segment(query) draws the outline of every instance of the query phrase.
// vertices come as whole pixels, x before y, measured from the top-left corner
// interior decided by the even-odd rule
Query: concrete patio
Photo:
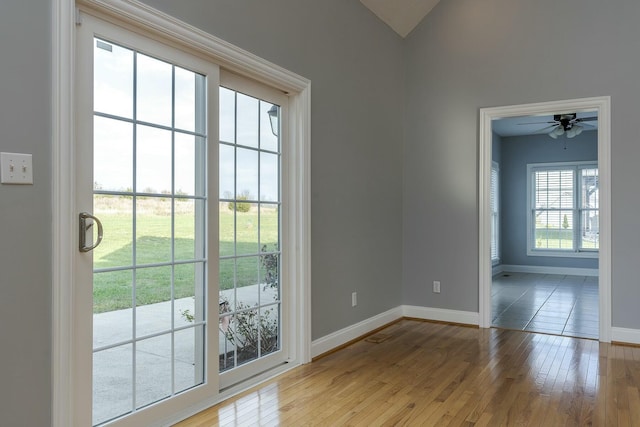
[[[132,411],[134,407],[140,408],[201,383],[202,379],[203,355],[196,356],[196,347],[202,334],[202,326],[193,326],[183,314],[187,311],[193,315],[195,311],[195,298],[189,297],[175,300],[173,307],[170,301],[146,305],[131,309],[117,310],[94,315],[93,349],[103,349],[94,353],[94,363],[93,424],[99,424]],[[269,286],[254,285],[220,292],[220,301],[227,301],[233,306],[234,300],[250,306],[262,305],[277,301],[277,291]],[[223,334],[219,333],[219,355],[233,348]],[[172,319],[174,328],[188,327],[171,335]],[[135,322],[137,340],[135,349],[132,342]],[[136,365],[134,382],[134,360]]]

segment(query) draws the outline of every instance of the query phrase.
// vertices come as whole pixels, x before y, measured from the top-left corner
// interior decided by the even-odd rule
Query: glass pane
[[[261,256],[260,261],[261,275],[260,280],[261,304],[272,302],[279,298],[279,246],[278,242],[279,234],[279,225],[278,206],[273,204],[262,204],[260,214],[261,214],[260,225],[260,237],[261,253],[266,254]]]
[[[122,121],[94,116],[94,190],[117,191],[124,191],[131,192],[133,187],[133,125]]]
[[[136,58],[137,62],[137,108],[136,112],[138,120],[171,127],[172,121],[172,65],[145,55],[138,53]]]
[[[234,287],[235,279],[235,259],[222,259],[219,263],[219,279],[220,293],[219,300],[221,308],[220,312],[225,313],[235,309],[235,291]]]
[[[235,323],[230,320],[233,318],[232,314],[222,314],[227,312],[222,304],[221,306],[219,325],[220,330],[219,351],[219,371],[221,372],[235,367],[236,346],[235,341]]]
[[[273,204],[261,204],[260,215],[260,237],[261,251],[278,251],[279,227],[279,215],[278,213],[279,209],[277,205]]]
[[[562,181],[561,186],[561,208],[566,209],[572,209],[574,205],[574,176],[573,171],[563,171],[561,181]]]
[[[187,195],[191,196],[196,195],[196,182],[199,189],[203,188],[202,177],[204,177],[204,164],[196,164],[196,139],[194,136],[175,132],[175,195]],[[203,155],[197,162],[201,162]],[[202,189],[199,195],[203,195]]]
[[[535,247],[540,249],[548,247],[546,228],[547,228],[547,211],[535,211]]]
[[[235,254],[235,227],[234,202],[221,202],[219,212],[219,256],[230,256]]]
[[[136,192],[163,194],[171,194],[172,164],[171,132],[166,130],[144,126],[137,126],[137,149]]]
[[[273,132],[269,112],[270,108],[276,107],[277,121],[279,122],[280,109],[276,106],[270,103],[264,101],[260,101],[260,148],[263,150],[274,151],[278,151],[278,137]],[[276,132],[277,134],[277,127]]]
[[[573,211],[561,211],[560,214],[561,221],[559,233],[560,233],[560,247],[564,249],[573,249],[573,236],[574,232],[573,225]]]
[[[175,322],[176,327],[186,326],[195,322],[204,321],[204,267],[202,263],[196,263],[194,264],[179,264],[174,266]]]
[[[171,266],[141,268],[136,270],[136,336],[139,337],[169,330],[171,327],[171,317],[172,313],[171,300]]]
[[[196,258],[196,218],[201,216],[196,214],[196,202],[192,199],[175,199],[175,205],[174,209],[175,215],[174,220],[175,246],[174,251],[175,260],[190,260]],[[202,236],[198,239],[203,243],[205,237]]]
[[[260,308],[259,312],[260,316],[259,324],[260,326],[260,355],[263,356],[274,352],[280,349],[279,340],[279,304],[275,304]]]
[[[237,364],[240,365],[258,358],[259,337],[258,320],[258,309],[251,309],[245,311],[237,312],[233,320],[233,338],[237,348]]]
[[[220,184],[219,197],[225,199],[231,199],[235,198],[235,151],[234,147],[222,144],[220,144],[219,151],[219,170]]]
[[[95,39],[94,58],[94,111],[132,119],[133,117],[133,51],[99,39]]]
[[[95,215],[99,218],[103,225],[104,235],[102,242],[93,251],[93,256],[94,268],[120,267],[133,265],[132,253],[133,213],[133,202],[131,196],[116,196],[100,195],[94,195],[93,209]]]
[[[260,155],[260,200],[265,201],[279,201],[279,162],[278,155],[261,152]]]
[[[93,425],[99,424],[131,412],[133,407],[133,391],[132,366],[133,361],[132,352],[132,345],[130,344],[94,353],[93,358]]]
[[[220,141],[235,143],[235,92],[225,88],[221,87],[219,94],[220,118],[219,127]]]
[[[280,272],[279,267],[280,263],[279,258],[279,253],[275,252],[269,252],[265,251],[266,253],[260,257],[260,284],[259,288],[261,305],[276,302],[279,298],[279,280]]]
[[[153,263],[166,262],[171,261],[171,218],[172,204],[170,198],[137,197],[136,206],[136,217],[137,221],[136,236],[136,265]]]
[[[133,335],[133,316],[132,309],[133,293],[133,276],[131,270],[95,273],[93,279],[93,348],[103,347],[132,339]]]
[[[239,258],[237,259],[236,270],[237,277],[236,282],[236,296],[237,300],[236,305],[236,311],[245,308],[255,306],[259,304],[259,256],[253,257]]]
[[[595,209],[599,208],[599,184],[598,169],[582,169],[581,186],[581,194],[582,208],[590,208]]]
[[[251,209],[249,203],[236,202],[236,255],[253,254],[258,254],[259,250],[258,239],[258,214],[257,209]]]
[[[237,144],[258,148],[259,106],[257,99],[237,92]]]
[[[597,210],[590,210],[588,211],[583,211],[582,214],[581,243],[581,249],[599,249],[599,215]]]
[[[236,174],[237,184],[236,182],[237,198],[239,200],[257,200],[259,191],[258,182],[258,153],[257,151],[238,148],[236,153],[237,159]]]
[[[172,389],[172,378],[171,335],[167,334],[138,342],[136,348],[136,409],[148,405],[171,395]]]
[[[196,326],[196,327],[176,332],[174,338],[174,361],[175,383],[175,392],[177,393],[203,383],[204,381],[204,360],[202,348],[204,341],[203,326]]]
[[[196,113],[196,74],[190,71],[179,67],[175,67],[175,128],[191,131],[195,131]]]

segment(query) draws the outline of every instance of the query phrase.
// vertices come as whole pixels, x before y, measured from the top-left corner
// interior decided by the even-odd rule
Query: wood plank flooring
[[[302,366],[196,415],[177,425],[182,427],[225,426],[389,426],[393,425],[430,426],[640,426],[640,348],[605,344],[590,340],[509,330],[471,328],[403,319],[380,332],[392,336],[380,343],[361,341],[309,364]]]

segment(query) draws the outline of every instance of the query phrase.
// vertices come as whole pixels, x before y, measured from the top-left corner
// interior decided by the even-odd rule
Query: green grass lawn
[[[141,305],[170,300],[171,293],[171,280],[172,270],[170,266],[139,268],[130,268],[136,265],[171,262],[171,220],[166,206],[156,200],[154,209],[138,209],[138,215],[135,263],[133,254],[131,217],[122,213],[123,209],[109,209],[109,202],[103,202],[97,197],[94,210],[104,225],[104,240],[94,252],[94,265],[96,269],[120,267],[127,267],[126,270],[94,273],[94,313],[132,307],[133,274],[136,282],[136,304]],[[233,288],[234,276],[238,287],[265,282],[260,266],[260,247],[266,244],[268,251],[275,249],[278,235],[278,214],[276,209],[263,209],[260,215],[260,227],[258,227],[258,213],[256,207],[246,213],[237,212],[237,224],[235,228],[233,212],[223,206],[220,210],[220,256],[253,255],[245,258],[231,258],[220,261],[220,289]],[[194,208],[192,204],[176,210],[175,223],[175,261],[191,261],[202,256],[196,245],[202,246],[204,241],[195,238],[194,217]],[[181,298],[195,295],[196,275],[202,266],[194,261],[174,266],[174,297]],[[128,203],[126,199],[120,198],[117,204]],[[238,235],[234,246],[234,228]]]
[[[538,228],[536,231],[536,248],[543,249],[573,249],[573,230],[569,229],[554,229]],[[598,249],[598,241],[583,239],[583,249]]]

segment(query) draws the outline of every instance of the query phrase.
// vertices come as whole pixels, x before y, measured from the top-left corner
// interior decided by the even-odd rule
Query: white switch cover
[[[10,153],[1,152],[0,155],[0,182],[3,184],[33,184],[32,154]]]

